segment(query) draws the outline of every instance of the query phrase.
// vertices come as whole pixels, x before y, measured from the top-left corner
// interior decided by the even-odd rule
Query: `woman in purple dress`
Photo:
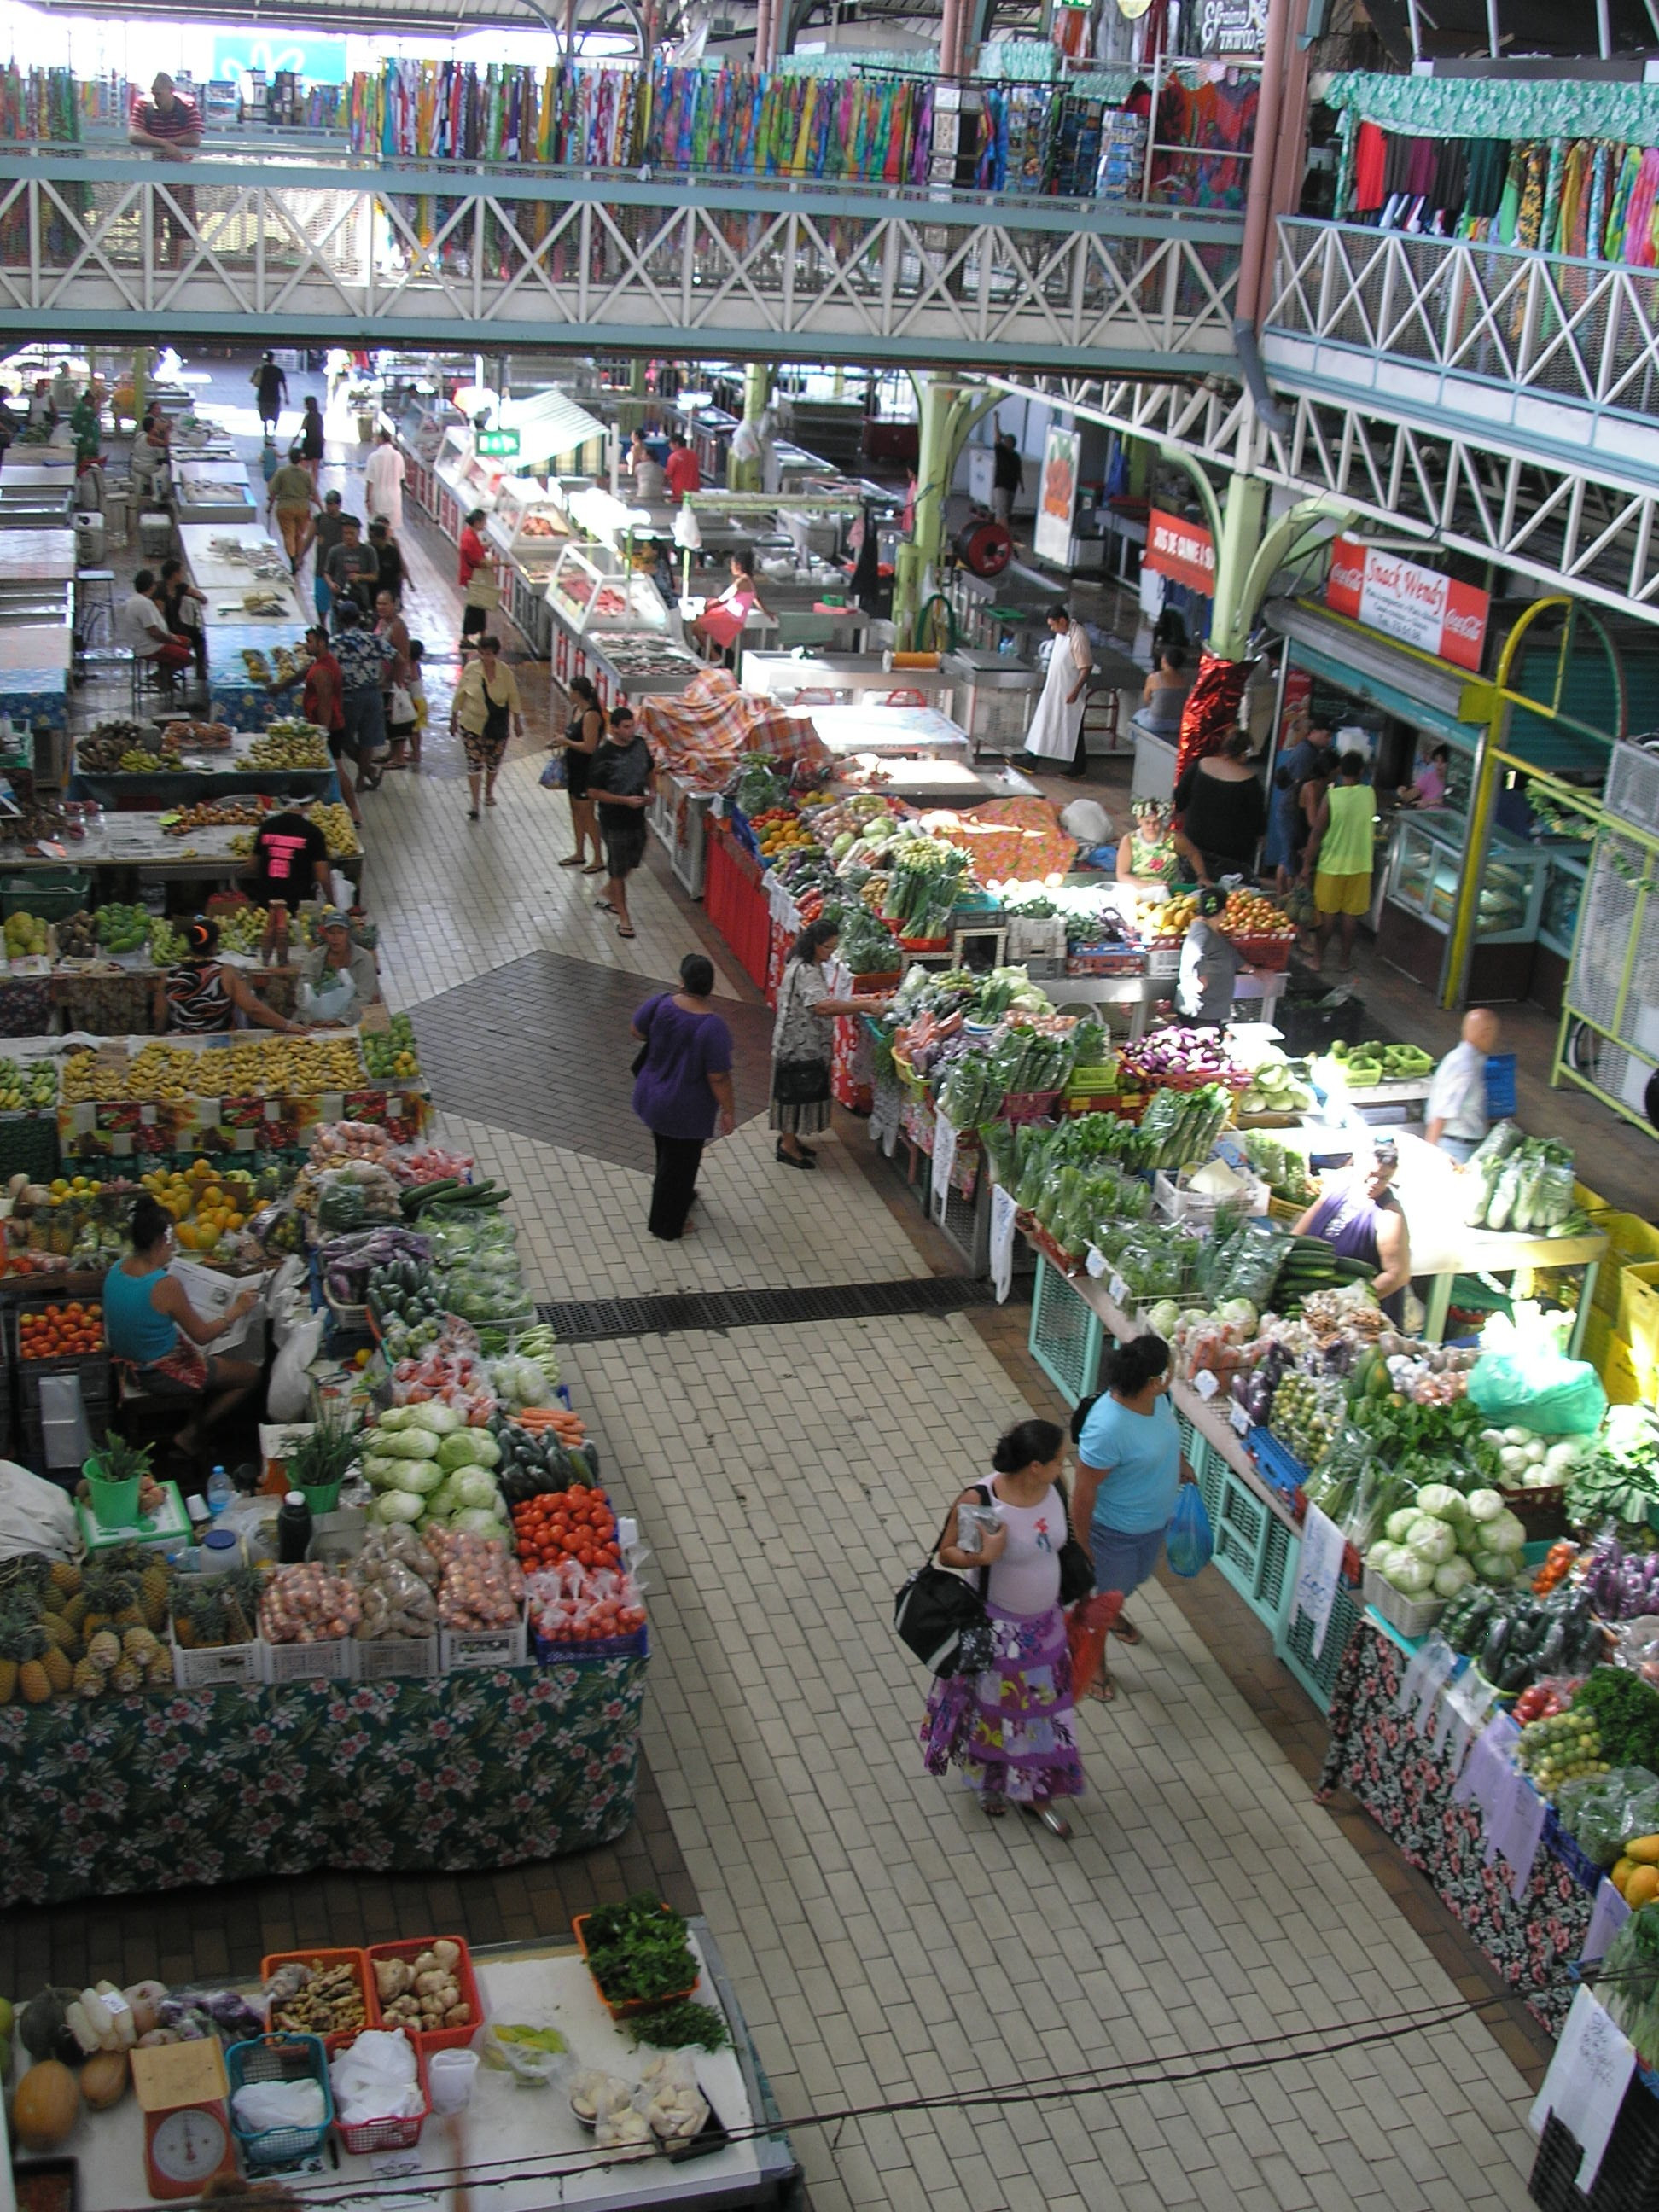
[[[729,1137],[736,1126],[731,1069],[733,1047],[728,1025],[711,1006],[715,969],[705,956],[691,954],[681,961],[681,990],[647,1000],[634,1018],[633,1034],[643,1042],[635,1062],[634,1110],[653,1135],[657,1163],[647,1226],[652,1235],[665,1241],[676,1241],[685,1233],[702,1150],[715,1132]]]

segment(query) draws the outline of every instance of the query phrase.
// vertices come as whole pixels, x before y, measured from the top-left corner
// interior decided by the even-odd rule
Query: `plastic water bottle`
[[[224,1466],[219,1463],[214,1467],[205,1486],[205,1498],[211,1515],[216,1517],[226,1509],[234,1495],[234,1490]]]

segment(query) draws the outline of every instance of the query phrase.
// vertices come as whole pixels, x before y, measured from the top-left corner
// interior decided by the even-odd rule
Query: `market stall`
[[[303,796],[338,801],[338,779],[322,733],[302,722],[253,735],[219,724],[179,720],[144,726],[125,720],[100,723],[76,744],[70,797],[117,810],[158,809],[172,827],[179,813],[246,798],[240,827],[253,823],[264,808],[252,802]],[[185,827],[210,825],[206,819]]]
[[[936,706],[947,714],[951,712],[952,677],[942,666],[893,668],[889,655],[801,652],[777,653],[750,651],[744,655],[743,675],[745,689],[787,705],[829,706],[864,705]]]
[[[247,528],[258,527],[258,510],[250,488],[246,465],[237,459],[217,459],[191,453],[176,453],[171,465],[178,526],[230,525]]]
[[[179,532],[182,554],[192,584],[207,596],[203,619],[210,629],[259,628],[267,623],[305,623],[310,617],[297,592],[285,553],[252,514],[232,527],[202,521],[181,522]],[[220,659],[243,641],[216,638],[212,641]]]
[[[106,814],[99,811],[95,820],[86,817],[70,826],[80,832],[70,852],[70,869],[99,876],[100,899],[118,895],[122,880],[204,882],[234,878],[252,849],[253,830],[245,824],[189,829],[156,811],[138,811]],[[355,882],[361,874],[363,851],[344,807],[329,805],[312,815],[325,832],[334,863]],[[6,872],[54,881],[64,874],[64,864],[52,856],[25,852],[3,856]]]
[[[259,732],[297,704],[306,663],[303,623],[289,626],[275,617],[246,623],[228,623],[209,630],[209,719],[239,730]]]
[[[631,554],[599,543],[570,539],[559,550],[544,589],[550,616],[552,665],[556,681],[567,685],[572,677],[585,673],[594,682],[605,704],[620,698],[682,693],[703,665],[680,641],[680,622],[664,599],[651,569],[635,567]]]

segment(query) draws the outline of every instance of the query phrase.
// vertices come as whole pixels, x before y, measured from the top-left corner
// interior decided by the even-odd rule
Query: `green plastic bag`
[[[1468,1395],[1492,1426],[1521,1425],[1546,1437],[1592,1435],[1600,1426],[1607,1409],[1607,1396],[1595,1369],[1588,1364],[1536,1350],[1525,1358],[1503,1353],[1483,1353],[1469,1373]]]

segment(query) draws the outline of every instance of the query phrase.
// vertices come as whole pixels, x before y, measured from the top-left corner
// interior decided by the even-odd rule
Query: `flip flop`
[[[618,924],[617,933],[620,938],[631,939],[636,936],[636,931],[630,926]]]
[[[605,912],[614,915],[616,911],[613,902],[605,899],[598,899],[593,902],[595,910]]]
[[[586,876],[598,876],[607,872],[605,864],[602,861],[587,866],[583,872]]]
[[[1131,1624],[1125,1616],[1121,1616],[1118,1624],[1109,1632],[1127,1646],[1133,1648],[1142,1643],[1142,1634],[1139,1628]]]
[[[580,854],[566,857],[559,860],[557,865],[562,868],[580,867],[583,866]]]

